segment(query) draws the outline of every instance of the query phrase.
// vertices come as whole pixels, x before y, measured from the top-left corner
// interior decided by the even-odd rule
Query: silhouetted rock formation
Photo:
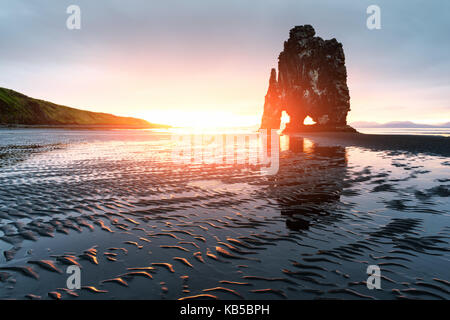
[[[347,76],[344,54],[342,44],[335,39],[327,40],[315,36],[315,31],[311,25],[303,26],[297,26],[290,30],[290,37],[284,44],[284,50],[280,53],[278,65],[279,74],[277,79],[275,68],[271,70],[268,92],[265,98],[264,111],[261,128],[270,129],[279,129],[282,111],[286,111],[290,117],[290,121],[287,125],[285,131],[291,132],[302,131],[356,131],[347,124],[346,118],[350,107],[350,98],[346,80]],[[308,115],[317,123],[314,125],[303,126],[304,120]]]

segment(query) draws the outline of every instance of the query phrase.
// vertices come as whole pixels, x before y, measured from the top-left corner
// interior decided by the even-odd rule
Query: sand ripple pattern
[[[281,146],[280,170],[276,176],[262,176],[257,168],[245,165],[181,164],[173,162],[167,134],[125,132],[119,135],[115,132],[72,133],[69,142],[56,133],[50,139],[46,134],[44,142],[58,145],[26,156],[16,155],[15,161],[4,162],[0,169],[0,298],[41,299],[370,299],[450,299],[450,294],[450,217],[450,194],[448,158],[428,155],[377,151],[353,147],[325,146],[303,138],[292,138]],[[369,290],[366,286],[368,264],[381,266],[383,290]],[[81,290],[67,290],[65,269],[70,265],[81,266]]]

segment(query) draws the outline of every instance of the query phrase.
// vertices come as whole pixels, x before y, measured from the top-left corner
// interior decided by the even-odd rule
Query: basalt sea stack
[[[290,116],[290,121],[287,125],[285,131],[290,132],[313,131],[343,131],[356,132],[353,128],[347,125],[346,115],[350,109],[350,98],[347,83],[347,76],[343,46],[336,39],[326,40],[315,36],[315,30],[311,25],[295,26],[291,31],[289,38],[284,44],[284,50],[279,54],[278,71],[278,80],[275,68],[271,70],[268,92],[265,98],[264,110],[261,127],[265,129],[280,129],[282,110]],[[304,120],[308,115],[317,123],[313,125],[304,125]]]

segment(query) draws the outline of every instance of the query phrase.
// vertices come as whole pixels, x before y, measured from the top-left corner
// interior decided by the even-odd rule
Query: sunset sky
[[[423,123],[439,123],[450,121],[450,40],[449,1],[373,1],[237,0],[218,1],[204,0],[154,1],[150,0],[106,1],[76,0],[65,1],[35,0],[1,0],[0,8],[0,85],[35,97],[78,108],[144,118],[152,122],[179,125],[194,125],[199,122],[245,125],[256,124],[260,120],[271,67],[277,67],[277,59],[291,27],[310,23],[324,39],[334,38],[343,43],[346,58],[351,105],[348,121],[372,121],[383,122],[408,120]],[[366,26],[366,7],[374,3],[381,7],[381,30],[368,30]],[[67,30],[66,25],[66,8],[72,4],[81,6],[81,30]]]

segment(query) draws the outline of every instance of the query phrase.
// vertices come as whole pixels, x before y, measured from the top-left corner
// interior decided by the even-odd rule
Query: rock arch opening
[[[303,121],[303,125],[313,125],[317,123],[310,117],[310,116],[306,116]]]
[[[289,115],[284,109],[281,113],[280,122],[280,128],[281,130],[285,130],[285,129],[290,122],[291,120]]]

